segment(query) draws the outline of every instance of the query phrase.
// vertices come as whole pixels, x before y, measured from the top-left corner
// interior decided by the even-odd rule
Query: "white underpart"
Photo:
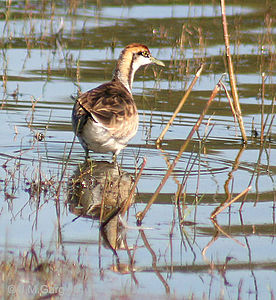
[[[83,141],[87,146],[89,150],[92,150],[96,152],[100,152],[102,153],[109,152],[118,153],[124,148],[126,144],[123,143],[124,141],[119,142],[111,136],[110,132],[104,127],[101,123],[95,122],[91,119],[89,119],[85,125],[83,129],[82,136]]]
[[[92,119],[88,119],[88,120],[83,129],[82,136],[78,138],[82,144],[90,150],[101,153],[110,152],[117,154],[125,147],[130,139],[136,134],[137,130],[133,132],[132,136],[128,136],[124,138],[117,139],[113,137],[108,129],[102,123],[96,122]],[[137,117],[138,119],[138,114]],[[137,124],[138,126],[138,121]]]

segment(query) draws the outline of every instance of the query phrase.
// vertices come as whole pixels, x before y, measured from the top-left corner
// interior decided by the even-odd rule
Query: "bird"
[[[98,153],[103,153],[112,152],[114,161],[122,149],[126,147],[130,139],[134,137],[137,132],[139,121],[138,111],[132,93],[132,86],[135,73],[140,67],[153,64],[165,67],[163,62],[153,57],[149,49],[146,45],[139,43],[133,43],[126,46],[121,52],[114,71],[111,81],[105,83],[82,94],[76,100],[72,112],[72,123],[74,132],[85,151],[87,159],[89,156],[89,150]]]

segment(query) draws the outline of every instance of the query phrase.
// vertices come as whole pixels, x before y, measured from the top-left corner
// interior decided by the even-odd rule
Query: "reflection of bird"
[[[96,152],[111,152],[116,156],[127,144],[130,139],[136,134],[138,126],[138,115],[136,106],[131,92],[133,79],[135,73],[141,66],[153,64],[164,66],[164,63],[154,58],[151,54],[147,46],[137,43],[126,46],[120,55],[112,80],[83,94],[77,99],[72,112],[72,121],[75,134],[77,135],[85,151],[87,156],[90,149]]]
[[[78,167],[70,181],[68,202],[70,211],[79,216],[96,219],[102,218],[102,223],[107,223],[102,230],[102,234],[107,244],[111,246],[112,249],[117,249],[121,247],[122,235],[124,231],[124,227],[120,220],[118,213],[128,198],[133,185],[133,178],[126,172],[118,169],[118,164],[101,161],[92,162],[91,160],[86,160],[86,162]],[[131,204],[134,200],[134,196],[131,200]]]

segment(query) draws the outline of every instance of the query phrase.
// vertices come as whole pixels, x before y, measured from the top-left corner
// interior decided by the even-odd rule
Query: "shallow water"
[[[168,1],[155,1],[149,4],[145,1],[132,1],[110,5],[108,1],[100,1],[98,8],[93,1],[49,2],[36,2],[12,1],[9,8],[2,0],[0,25],[2,53],[0,57],[2,83],[1,88],[0,191],[1,197],[0,210],[1,254],[11,251],[14,256],[33,246],[40,251],[42,259],[47,257],[47,250],[55,257],[62,257],[82,264],[92,272],[86,282],[80,279],[73,283],[67,278],[58,286],[64,288],[60,294],[63,299],[93,297],[102,294],[107,298],[128,294],[133,300],[150,295],[153,299],[163,297],[190,297],[212,299],[221,297],[227,299],[266,299],[275,293],[275,210],[276,146],[272,103],[275,98],[275,8],[271,0],[265,5],[259,1],[231,2],[227,8],[231,46],[248,144],[243,149],[238,126],[234,121],[227,98],[223,92],[215,98],[198,132],[193,137],[169,179],[143,221],[142,228],[137,228],[135,214],[143,209],[162,179],[168,167],[168,162],[173,160],[202,111],[214,87],[225,71],[224,46],[219,6],[200,2],[171,5]],[[150,67],[137,73],[133,87],[133,93],[139,110],[140,122],[138,133],[118,158],[119,169],[134,177],[145,156],[147,162],[137,186],[135,201],[128,214],[126,240],[134,261],[131,266],[127,250],[118,250],[119,264],[110,247],[99,243],[99,222],[88,217],[74,220],[80,208],[70,206],[69,189],[72,177],[84,161],[84,153],[79,143],[74,143],[71,125],[72,96],[76,95],[79,87],[84,92],[110,79],[117,58],[123,47],[132,42],[142,42],[148,45],[154,56],[165,62],[166,68]],[[165,136],[161,149],[156,149],[155,142],[179,102],[201,63],[205,63],[204,69],[186,103]],[[226,185],[232,198],[246,189],[250,184],[252,188],[249,193],[220,214],[215,223],[209,218],[214,209],[227,199]],[[263,148],[260,143],[262,100],[262,76],[265,72],[264,117],[267,121],[264,133],[270,130]],[[190,170],[179,210],[175,205],[175,196],[178,186],[187,175],[184,170]],[[94,161],[111,161],[111,155],[91,154]],[[60,208],[55,201],[60,181]],[[256,138],[252,133],[252,128],[259,134]],[[210,131],[208,137],[205,142],[202,137]],[[73,150],[65,165],[73,142]],[[223,80],[229,89],[228,78]],[[62,23],[64,28],[57,34]]]

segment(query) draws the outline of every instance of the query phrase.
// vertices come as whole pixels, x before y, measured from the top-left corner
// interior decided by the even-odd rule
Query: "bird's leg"
[[[85,150],[85,160],[88,160],[89,158],[89,150],[87,147]]]
[[[112,160],[113,163],[117,163],[117,157],[116,153],[113,153]]]

